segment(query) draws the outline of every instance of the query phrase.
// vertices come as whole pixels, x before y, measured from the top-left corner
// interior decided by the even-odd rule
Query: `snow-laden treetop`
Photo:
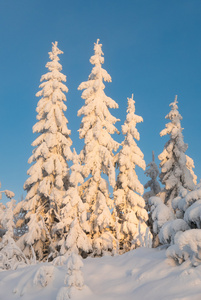
[[[137,165],[144,170],[146,166],[143,153],[137,145],[135,139],[138,140],[140,139],[140,135],[136,127],[137,123],[143,122],[143,118],[135,114],[135,102],[133,98],[133,93],[131,98],[127,98],[128,102],[127,114],[126,119],[122,127],[122,133],[126,136],[122,144],[122,148],[116,157],[116,161],[119,168],[120,173],[117,182],[118,188],[123,188],[125,192],[128,186],[128,188],[142,195],[144,191],[143,185],[139,181],[137,175],[135,171],[135,166]]]
[[[136,127],[136,124],[144,121],[142,117],[135,114],[135,102],[133,98],[133,93],[131,98],[127,98],[128,102],[127,114],[125,123],[122,126],[122,131],[125,136],[127,133],[128,137],[130,135],[137,140],[141,139],[138,131]]]
[[[67,111],[67,106],[62,102],[67,100],[64,92],[68,93],[68,89],[66,85],[61,82],[66,82],[66,76],[61,73],[62,67],[63,66],[59,63],[59,59],[58,55],[64,53],[57,46],[59,42],[54,42],[56,43],[52,43],[52,51],[48,53],[51,61],[47,62],[46,67],[50,71],[43,75],[42,74],[40,81],[42,82],[40,85],[41,90],[35,95],[38,97],[42,97],[39,102],[36,110],[38,113],[37,118],[39,122],[33,126],[33,132],[41,133],[48,132],[54,134],[59,132],[64,136],[57,139],[63,140],[63,143],[68,145],[68,148],[72,143],[69,137],[71,131],[67,127],[68,121],[64,115],[63,111]],[[68,154],[65,155],[68,160],[70,156],[70,150],[68,149]],[[38,141],[33,143],[33,147],[34,146],[38,145]],[[64,142],[65,136],[69,140]],[[53,140],[52,135],[48,140]],[[55,143],[56,146],[56,140]]]
[[[159,174],[159,171],[157,166],[155,162],[155,158],[154,151],[152,151],[152,160],[147,166],[147,170],[145,171],[145,175],[149,177],[153,180],[157,180],[156,179]]]
[[[101,79],[101,76],[104,80],[105,81],[110,82],[112,81],[111,77],[107,72],[107,71],[103,69],[101,65],[104,63],[104,57],[101,55],[105,55],[104,54],[102,50],[102,44],[99,44],[99,40],[98,38],[96,43],[94,43],[94,54],[90,59],[90,63],[95,66],[92,71],[92,72],[89,76],[89,80],[98,79],[98,78]],[[101,72],[99,72],[99,68],[101,68],[102,69]]]
[[[52,90],[50,88],[49,93],[50,95],[53,90],[54,90],[59,87],[65,92],[68,92],[68,88],[64,85],[60,86],[58,86],[58,82],[64,81],[65,83],[66,81],[66,76],[59,72],[62,70],[62,66],[59,62],[60,58],[58,56],[59,54],[63,54],[63,50],[62,52],[57,46],[58,44],[57,40],[55,43],[52,43],[52,51],[48,53],[51,61],[47,62],[46,67],[51,72],[49,72],[42,76],[40,80],[41,82],[45,80],[45,81],[52,80],[54,81],[52,86]],[[51,87],[51,83],[53,83],[51,81],[49,86],[46,86],[46,90]],[[46,83],[44,83],[39,86],[42,88],[47,84]],[[43,90],[42,91],[37,93],[36,96],[42,96],[42,94],[40,94]],[[65,101],[66,101],[66,97],[63,95],[62,100]],[[43,94],[45,97],[44,93]]]
[[[60,60],[58,56],[59,54],[63,54],[63,51],[62,51],[57,47],[58,43],[56,40],[55,43],[52,43],[52,52],[50,52],[48,53],[51,60],[54,61],[58,61]],[[61,66],[61,68],[60,71],[62,68]]]
[[[112,81],[111,77],[107,72],[106,70],[102,68],[102,64],[104,63],[104,57],[101,55],[105,55],[104,54],[102,50],[102,44],[99,44],[99,39],[97,39],[97,41],[94,45],[94,54],[90,59],[90,63],[94,66],[91,73],[88,78],[88,81],[83,82],[79,85],[78,90],[82,90],[85,89],[82,94],[82,98],[84,99],[88,99],[85,106],[81,108],[78,112],[78,116],[83,115],[81,114],[86,114],[86,108],[84,109],[92,100],[97,99],[96,103],[92,104],[91,105],[91,110],[93,109],[95,105],[98,106],[97,102],[101,101],[105,102],[103,103],[110,108],[118,108],[118,104],[113,100],[109,97],[106,96],[103,91],[105,87],[103,81],[110,82]],[[99,116],[101,120],[102,119],[108,117],[109,117],[108,122],[110,122],[114,123],[119,120],[109,114],[109,110],[107,112],[105,107],[103,107],[100,111],[103,115],[103,117]],[[101,107],[97,107],[96,111],[97,115],[99,112],[99,108]],[[98,98],[103,98],[101,99]],[[110,132],[113,133],[115,132]]]
[[[179,122],[183,119],[178,110],[178,108],[177,103],[178,103],[177,99],[177,95],[176,94],[174,102],[170,103],[171,111],[167,114],[165,118],[170,120],[172,122],[170,122],[165,125],[167,127],[160,132],[160,136],[165,136],[163,135],[170,134],[171,132],[173,139],[175,134],[178,134],[178,129],[180,132],[184,129],[181,128],[181,122]]]

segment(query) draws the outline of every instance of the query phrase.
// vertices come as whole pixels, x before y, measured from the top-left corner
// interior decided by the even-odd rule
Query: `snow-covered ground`
[[[84,260],[83,274],[86,287],[80,291],[79,290],[73,295],[72,299],[77,300],[103,300],[135,300],[174,300],[178,299],[187,300],[201,300],[201,266],[195,267],[190,267],[188,261],[179,266],[175,266],[172,261],[166,258],[165,254],[165,250],[139,248],[123,255],[111,257],[107,256],[100,258],[88,258]],[[0,272],[0,300],[10,300],[19,299],[34,300],[38,299],[49,300],[56,300],[60,289],[65,286],[64,281],[66,270],[65,266],[56,267],[49,263],[41,264],[30,266],[12,271],[4,271]],[[42,281],[44,272],[49,272],[49,282]]]

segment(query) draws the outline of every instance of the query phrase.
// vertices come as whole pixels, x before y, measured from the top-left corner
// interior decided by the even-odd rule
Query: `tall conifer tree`
[[[68,122],[64,114],[67,108],[64,102],[66,99],[64,92],[68,92],[68,87],[62,82],[66,82],[66,76],[61,73],[62,67],[59,61],[58,55],[63,53],[57,46],[58,42],[52,43],[52,50],[49,54],[50,60],[46,65],[48,72],[41,77],[41,90],[35,95],[42,98],[39,101],[36,109],[38,122],[33,127],[33,132],[40,134],[32,144],[35,148],[28,162],[33,164],[27,172],[29,176],[24,185],[24,188],[27,192],[26,198],[23,204],[23,208],[26,212],[26,220],[29,230],[26,234],[21,237],[21,245],[28,256],[33,256],[33,249],[38,259],[42,260],[53,250],[56,245],[56,234],[53,234],[52,229],[53,225],[58,222],[59,216],[59,212],[63,197],[69,185],[69,170],[67,161],[71,159],[72,155],[70,148],[72,142],[69,136],[71,132],[67,127]]]
[[[119,145],[110,135],[118,132],[114,125],[118,120],[109,113],[109,108],[118,108],[118,104],[104,93],[104,81],[111,82],[111,76],[101,67],[104,62],[102,47],[98,39],[94,46],[94,54],[89,61],[94,66],[90,75],[88,81],[81,83],[78,89],[83,90],[82,97],[85,101],[84,105],[78,112],[78,116],[83,115],[82,122],[79,131],[80,139],[84,138],[85,144],[81,156],[83,167],[83,175],[87,179],[82,187],[83,199],[88,205],[88,213],[89,217],[90,233],[93,243],[93,247],[94,255],[102,255],[106,251],[112,251],[115,241],[110,229],[114,225],[114,221],[110,209],[113,205],[109,195],[108,184],[103,174],[108,176],[110,185],[114,188],[115,182],[114,152],[118,149]]]
[[[118,217],[120,236],[120,251],[124,252],[141,245],[142,239],[145,239],[148,232],[148,228],[145,222],[148,220],[148,215],[145,209],[145,202],[142,196],[144,191],[143,185],[140,182],[135,170],[136,165],[145,170],[146,165],[144,159],[143,160],[144,155],[137,145],[135,141],[140,139],[140,135],[136,128],[137,123],[143,122],[143,118],[135,114],[135,102],[132,94],[132,98],[128,98],[128,106],[126,120],[122,128],[122,132],[125,136],[120,152],[116,156],[117,167],[119,168],[119,172],[115,188],[114,195],[117,217]]]
[[[160,132],[160,136],[170,135],[170,138],[165,145],[162,153],[158,157],[160,161],[161,172],[159,177],[161,181],[165,186],[165,202],[171,209],[171,204],[173,199],[179,195],[179,191],[182,186],[188,190],[192,190],[195,188],[194,179],[194,173],[192,169],[193,165],[193,160],[187,157],[185,153],[188,147],[187,143],[184,143],[181,124],[182,117],[178,110],[177,100],[177,96],[175,96],[175,100],[170,104],[171,110],[166,116],[165,118],[170,120],[170,122],[166,124],[166,128]],[[189,167],[189,161],[191,162]]]

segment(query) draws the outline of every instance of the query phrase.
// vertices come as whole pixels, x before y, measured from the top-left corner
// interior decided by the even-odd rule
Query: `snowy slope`
[[[190,267],[188,261],[179,266],[174,266],[173,262],[166,258],[165,254],[165,250],[139,248],[121,256],[97,258],[89,258],[84,261],[83,273],[86,287],[82,291],[77,291],[72,299],[77,300],[135,300],[174,300],[178,299],[187,300],[201,300],[201,266],[194,268]],[[50,300],[56,300],[60,288],[64,287],[64,279],[66,272],[66,266],[58,267],[53,266],[49,263],[45,263],[19,269],[15,271],[4,271],[0,272],[0,300],[12,300],[20,299],[33,300],[37,299]],[[49,283],[43,282],[43,272],[49,272]]]

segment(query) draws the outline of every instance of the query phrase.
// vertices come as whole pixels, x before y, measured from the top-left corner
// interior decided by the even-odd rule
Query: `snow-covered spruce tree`
[[[146,165],[144,159],[143,160],[144,155],[137,145],[135,141],[140,139],[140,135],[136,128],[137,123],[143,122],[143,118],[135,114],[135,102],[132,94],[132,98],[128,98],[128,105],[126,121],[122,127],[122,131],[125,136],[125,138],[122,144],[122,148],[116,156],[116,161],[119,172],[114,192],[114,197],[117,215],[120,226],[120,234],[121,236],[119,244],[120,252],[124,252],[128,251],[132,248],[135,248],[141,245],[142,239],[147,239],[147,234],[150,235],[146,222],[148,219],[148,215],[145,209],[145,202],[142,196],[144,189],[137,176],[135,169],[136,165],[145,170]]]
[[[81,269],[83,267],[83,263],[81,258],[76,250],[77,249],[71,249],[73,250],[67,261],[67,272],[64,281],[65,286],[60,289],[58,294],[56,300],[64,300],[76,298],[79,294],[79,290],[80,291],[84,289],[84,293],[88,292],[89,294],[89,289],[84,285],[84,281],[83,276]]]
[[[86,232],[89,232],[89,225],[87,221],[87,214],[86,203],[83,203],[80,197],[79,192],[79,187],[78,185],[83,183],[84,179],[81,170],[80,159],[74,148],[73,157],[73,164],[71,167],[70,182],[70,186],[65,195],[63,199],[63,206],[60,211],[60,221],[55,226],[53,230],[60,233],[60,239],[58,245],[59,245],[60,253],[59,251],[60,256],[55,259],[54,263],[61,263],[60,260],[65,260],[67,256],[69,256],[73,249],[77,249],[75,251],[84,256],[91,251],[91,243],[90,239],[86,234]]]
[[[113,151],[117,151],[119,144],[111,138],[111,134],[118,132],[114,125],[117,119],[109,113],[109,108],[118,108],[118,104],[113,100],[105,95],[104,90],[105,86],[103,81],[111,82],[111,78],[107,71],[102,68],[104,61],[103,53],[98,39],[94,46],[95,54],[91,57],[90,62],[94,66],[90,75],[88,81],[81,83],[78,89],[83,90],[82,97],[85,101],[84,105],[78,112],[78,116],[84,115],[82,121],[79,131],[80,139],[84,138],[85,144],[81,153],[81,157],[83,168],[83,176],[88,179],[82,186],[82,197],[84,202],[88,204],[88,212],[90,228],[90,234],[92,241],[94,255],[101,255],[106,251],[112,251],[116,242],[112,233],[112,229],[114,226],[114,221],[110,210],[113,206],[113,203],[109,196],[108,183],[103,177],[103,173],[108,176],[110,185],[114,188],[115,182],[115,177],[114,156]]]
[[[2,220],[3,220],[5,214],[6,206],[1,203],[0,204],[0,238],[2,238],[2,237],[6,232],[6,230],[2,224]],[[2,200],[2,194],[5,194],[7,198],[12,199],[15,195],[12,191],[6,190],[2,190],[4,191],[0,191],[0,200]],[[1,187],[1,181],[0,183],[0,189]]]
[[[147,224],[149,227],[152,233],[153,237],[153,246],[155,247],[156,244],[158,244],[158,239],[157,234],[158,226],[155,226],[157,221],[158,224],[159,223],[161,222],[156,218],[158,218],[157,214],[153,215],[152,212],[154,208],[154,210],[156,209],[155,205],[157,203],[158,206],[158,202],[154,202],[154,204],[149,202],[150,197],[154,197],[156,199],[155,195],[156,196],[161,190],[161,188],[157,178],[159,174],[159,171],[155,161],[154,151],[152,151],[152,161],[148,164],[145,172],[146,176],[151,178],[144,186],[145,189],[151,188],[150,189],[149,191],[144,193],[143,197],[145,200],[146,205],[146,209],[148,212],[149,220],[148,218]]]
[[[193,160],[184,153],[188,147],[184,142],[182,133],[181,122],[182,118],[178,111],[177,101],[177,97],[176,95],[174,102],[170,104],[171,108],[170,113],[165,117],[171,121],[167,124],[165,129],[161,131],[160,136],[170,135],[170,139],[165,145],[163,152],[159,155],[161,171],[160,178],[161,182],[166,186],[156,197],[149,198],[150,211],[150,219],[152,219],[153,224],[154,246],[156,246],[160,243],[165,243],[166,238],[162,238],[161,232],[158,239],[158,233],[163,231],[162,227],[166,228],[164,232],[167,232],[167,227],[169,231],[171,231],[170,227],[173,226],[172,232],[174,233],[176,229],[183,226],[183,224],[174,219],[180,218],[178,209],[176,210],[173,206],[173,202],[179,197],[180,193],[186,192],[195,188],[196,177],[192,169],[194,166]]]
[[[181,125],[182,116],[178,113],[177,99],[176,95],[174,102],[170,104],[171,110],[165,118],[170,120],[170,122],[166,124],[166,128],[161,131],[160,136],[163,136],[169,134],[170,138],[166,144],[163,151],[159,156],[161,170],[160,177],[161,182],[165,185],[165,204],[171,208],[172,199],[179,195],[179,191],[181,187],[183,187],[189,190],[192,190],[196,187],[193,181],[193,177],[187,165],[187,159],[185,153],[188,147],[188,145],[184,143]],[[192,164],[191,167],[192,170]]]
[[[6,190],[0,192],[0,196],[4,192],[8,198],[12,199],[9,201],[4,205],[1,202],[0,209],[0,224],[1,228],[0,251],[0,269],[6,270],[9,269],[15,269],[20,265],[27,264],[28,262],[25,256],[22,252],[20,248],[17,246],[16,241],[14,234],[15,228],[14,216],[15,200],[10,198],[14,198],[14,193],[10,191]]]
[[[158,196],[153,196],[149,198],[148,202],[150,211],[149,216],[149,226],[153,236],[153,245],[152,245],[154,248],[158,246],[160,242],[158,235],[161,229],[166,223],[175,219],[175,216],[172,209],[165,205],[162,198]]]
[[[159,236],[161,243],[166,244],[171,244],[168,248],[166,253],[167,257],[174,259],[177,263],[181,264],[183,262],[188,260],[193,266],[201,265],[201,183],[199,183],[194,191],[188,191],[184,188],[180,190],[180,195],[174,199],[173,198],[172,205],[174,210],[176,211],[178,219],[168,222],[162,227],[160,231]]]
[[[155,196],[161,191],[160,185],[157,179],[158,175],[159,175],[159,171],[157,166],[155,162],[154,152],[152,152],[152,160],[147,166],[147,168],[145,172],[146,176],[151,178],[144,186],[145,189],[150,188],[150,191],[144,193],[143,198],[145,199],[146,203],[150,197]]]
[[[66,82],[66,76],[61,73],[62,67],[59,61],[58,55],[63,53],[57,46],[58,42],[52,43],[52,50],[49,54],[50,60],[46,65],[48,72],[41,77],[41,90],[35,95],[42,98],[39,101],[36,109],[38,122],[33,127],[33,132],[40,134],[32,144],[35,148],[28,162],[33,164],[27,172],[29,176],[24,185],[24,189],[27,191],[27,195],[21,206],[26,213],[26,220],[29,230],[29,232],[22,236],[19,242],[25,253],[28,257],[33,256],[33,249],[36,254],[36,259],[43,260],[55,249],[57,242],[57,234],[52,232],[53,225],[59,221],[59,212],[65,193],[69,186],[69,170],[67,161],[71,159],[72,155],[70,148],[72,142],[69,136],[71,131],[66,127],[68,122],[64,114],[67,108],[64,102],[66,99],[64,92],[68,92],[68,87],[62,82]]]

